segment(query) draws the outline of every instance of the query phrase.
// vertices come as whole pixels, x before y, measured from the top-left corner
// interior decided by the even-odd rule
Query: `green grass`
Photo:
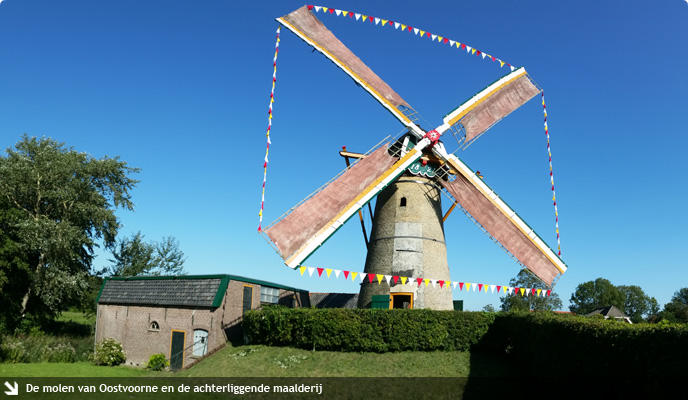
[[[70,309],[69,311],[63,311],[56,319],[56,321],[67,322],[71,321],[75,323],[84,325],[91,326],[95,324],[95,315],[86,315],[82,312],[74,309]]]
[[[424,352],[374,353],[352,353],[303,350],[285,347],[249,346],[232,347],[228,345],[210,357],[186,370],[173,374],[169,372],[150,372],[144,369],[122,366],[115,367],[95,366],[85,362],[66,364],[37,363],[29,364],[0,364],[0,376],[23,377],[156,377],[176,376],[183,377],[456,377],[479,376],[514,376],[514,369],[506,361],[498,357],[478,353],[458,352]]]

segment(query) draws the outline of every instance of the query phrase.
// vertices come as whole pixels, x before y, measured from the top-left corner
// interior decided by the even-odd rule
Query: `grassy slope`
[[[170,376],[191,377],[455,377],[476,376],[513,376],[513,370],[501,359],[486,355],[457,352],[407,352],[378,354],[374,353],[352,353],[298,350],[300,349],[259,346],[246,346],[234,347],[228,346],[187,370],[174,374],[165,372],[151,373],[145,370],[122,366],[116,367],[93,366],[85,362],[69,364],[51,364],[47,363],[27,364],[0,364],[0,376],[11,377],[122,377]]]

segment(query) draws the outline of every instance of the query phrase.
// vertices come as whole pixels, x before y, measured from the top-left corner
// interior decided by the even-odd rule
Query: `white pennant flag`
[[[456,289],[456,287],[458,284],[458,282],[454,281],[453,284],[453,288]]]
[[[362,283],[367,274],[362,272],[362,273],[359,274],[360,278],[360,280]]]
[[[450,47],[453,47],[455,42],[456,41],[450,40],[449,41]]]
[[[470,53],[472,49],[472,47],[468,46],[466,46],[467,53]]]
[[[416,35],[418,35],[419,31],[419,29],[415,28],[413,28],[415,36]]]
[[[491,290],[493,294],[494,293],[495,287],[494,285],[489,285],[491,286]]]
[[[355,19],[358,20],[360,19],[361,15],[362,14],[354,13]]]
[[[513,294],[513,287],[508,287],[507,290],[509,295]]]
[[[313,273],[315,270],[315,268],[313,267],[308,267],[309,276],[312,277]]]
[[[514,72],[515,68],[514,66],[510,66],[512,72],[513,70]]]
[[[401,24],[396,22],[394,23],[395,29],[398,29]]]
[[[317,6],[313,7],[315,8],[317,12],[320,12],[321,8],[321,6]]]
[[[482,58],[485,59],[486,55],[483,51],[482,56]]]
[[[385,275],[385,279],[388,285],[389,284],[390,284],[392,277],[391,275]]]
[[[341,270],[334,270],[336,278],[338,279],[341,272]]]
[[[471,283],[473,290],[473,292],[475,292],[477,285],[478,284],[472,283]]]
[[[335,9],[335,12],[337,16],[340,16],[341,14],[341,10]]]
[[[437,35],[431,34],[431,41],[434,41],[437,37]]]
[[[380,18],[375,18],[374,21],[375,19],[375,24],[378,25],[380,21]]]
[[[434,289],[436,287],[437,281],[436,279],[431,279],[430,281],[432,284]]]

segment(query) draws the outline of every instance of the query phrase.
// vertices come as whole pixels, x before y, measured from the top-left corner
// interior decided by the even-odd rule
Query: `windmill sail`
[[[540,92],[522,66],[492,84],[462,104],[442,119],[446,127],[461,124],[465,132],[465,144],[469,143],[485,132],[495,124],[528,101]]]
[[[412,120],[403,112],[412,109],[399,95],[354,54],[308,10],[307,6],[304,6],[276,20],[328,58],[346,73],[358,84],[371,94],[381,104],[406,126],[410,125]]]
[[[412,149],[401,158],[390,156],[388,150],[388,145],[383,145],[368,156],[358,162],[327,186],[299,205],[290,213],[263,231],[269,237],[288,266],[294,269],[361,208],[404,171],[422,155],[421,149]]]
[[[551,287],[555,278],[566,271],[567,266],[535,232],[480,178],[455,156],[436,151],[437,156],[442,158],[455,170],[459,172],[453,181],[442,181],[441,183],[458,203],[493,237],[522,264]]]

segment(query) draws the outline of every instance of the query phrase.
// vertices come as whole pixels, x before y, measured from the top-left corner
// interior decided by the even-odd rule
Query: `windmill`
[[[378,195],[364,272],[389,275],[425,276],[448,281],[449,277],[440,193],[444,192],[515,259],[549,286],[568,268],[556,253],[472,170],[453,154],[447,152],[441,139],[443,134],[451,131],[466,147],[496,123],[540,92],[523,67],[514,69],[445,116],[440,127],[426,131],[419,126],[413,108],[356,56],[316,18],[306,5],[289,14],[276,19],[281,24],[333,62],[405,126],[407,134],[397,141],[384,142],[262,231],[289,267],[296,268],[356,213]],[[399,294],[400,303],[413,303],[415,308],[452,309],[451,292],[394,282],[390,285],[362,283],[358,307],[367,307],[374,294]]]

